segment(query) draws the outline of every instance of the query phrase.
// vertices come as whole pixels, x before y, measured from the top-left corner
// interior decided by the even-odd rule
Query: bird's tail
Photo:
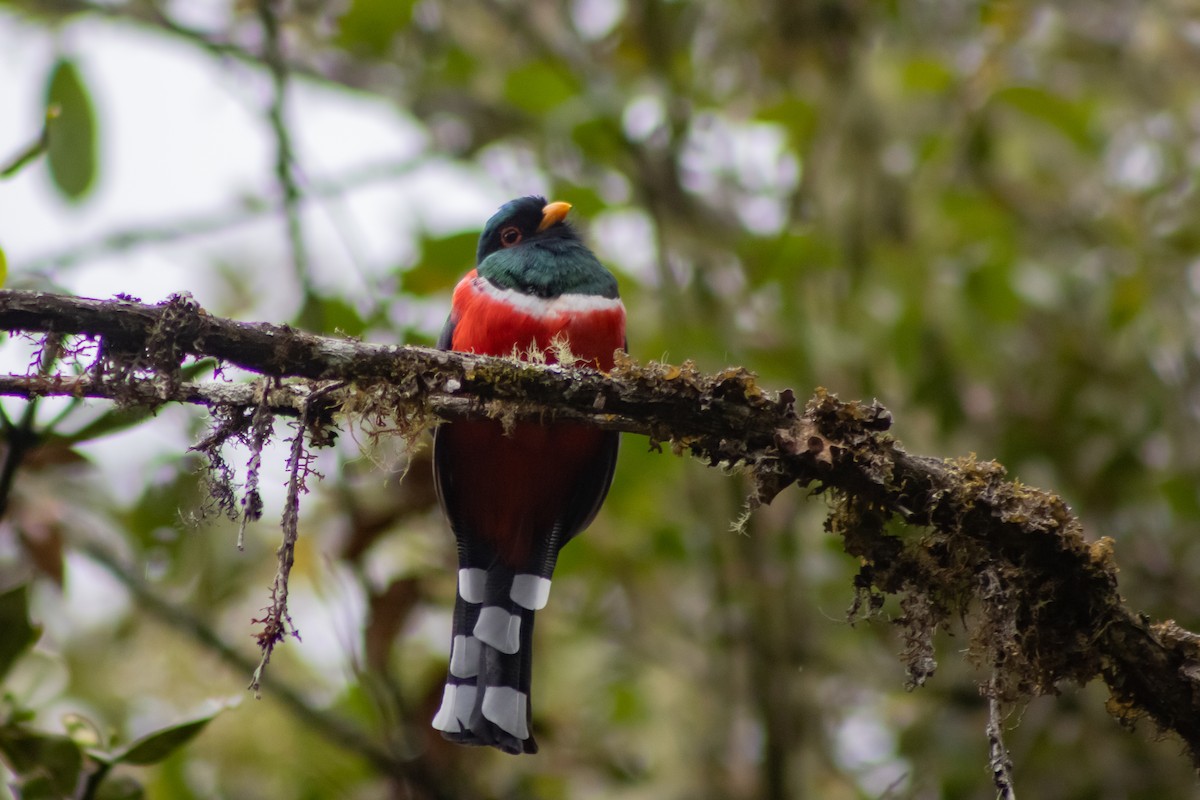
[[[440,708],[433,721],[433,727],[441,731],[445,738],[463,744],[490,745],[511,754],[538,752],[530,727],[530,695],[534,612],[546,605],[551,580],[536,575],[518,573],[498,563],[487,569],[465,567],[459,569],[449,674]]]

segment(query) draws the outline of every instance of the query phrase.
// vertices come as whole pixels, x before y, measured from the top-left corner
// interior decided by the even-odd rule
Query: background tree
[[[1195,17],[1172,4],[768,2],[390,2],[229,4],[203,20],[170,3],[0,3],[0,24],[34,35],[52,29],[58,56],[12,79],[41,84],[60,109],[44,164],[25,165],[15,180],[46,179],[82,208],[103,202],[105,114],[90,88],[104,66],[73,57],[82,31],[135,31],[173,50],[198,53],[260,88],[266,199],[95,238],[51,253],[18,253],[19,208],[0,213],[0,247],[8,247],[9,286],[82,288],[93,259],[183,245],[211,258],[190,288],[212,312],[388,341],[430,342],[483,218],[445,220],[413,203],[389,222],[413,237],[353,258],[354,280],[325,264],[316,228],[329,215],[351,254],[373,235],[329,207],[365,184],[430,201],[449,185],[499,199],[533,190],[573,202],[597,250],[621,277],[634,356],[752,367],[768,387],[825,385],[845,397],[881,397],[899,419],[910,451],[996,457],[1020,480],[1061,490],[1094,535],[1114,537],[1124,595],[1151,616],[1199,625],[1192,583],[1197,518],[1196,195]],[[8,508],[0,535],[7,618],[22,619],[26,596],[46,630],[32,654],[24,625],[0,626],[1,652],[23,653],[6,678],[7,715],[30,708],[42,727],[96,738],[120,777],[143,782],[151,796],[376,796],[385,790],[444,796],[990,797],[980,672],[953,656],[966,643],[945,635],[935,678],[907,694],[889,603],[870,624],[845,625],[856,565],[822,529],[823,503],[790,491],[750,518],[746,537],[729,532],[749,490],[743,482],[626,442],[612,495],[595,527],[562,554],[554,607],[539,624],[539,757],[519,760],[447,746],[427,728],[440,691],[453,586],[451,540],[434,508],[424,455],[346,436],[316,466],[325,476],[305,503],[292,614],[305,639],[277,651],[262,701],[222,712],[185,748],[160,747],[163,760],[131,757],[126,745],[148,730],[176,745],[197,729],[170,724],[212,712],[201,704],[238,693],[255,661],[250,635],[274,567],[270,526],[251,527],[238,553],[235,526],[188,521],[207,497],[194,462],[174,455],[113,462],[113,450],[144,444],[149,429],[199,436],[199,419],[175,410],[148,421],[78,402],[27,408],[6,400],[6,431]],[[1007,735],[1018,784],[1043,797],[1185,796],[1195,781],[1177,743],[1119,729],[1105,711],[1103,688],[1065,689],[1020,708]],[[425,139],[415,154],[365,172],[313,176],[322,153],[292,119],[313,87],[363,93],[394,105]],[[220,237],[251,216],[282,248]],[[24,367],[34,350],[12,340],[6,356]],[[264,474],[281,473],[284,450],[264,453]],[[383,768],[387,753],[408,759],[405,772]],[[116,276],[106,291],[140,293]]]

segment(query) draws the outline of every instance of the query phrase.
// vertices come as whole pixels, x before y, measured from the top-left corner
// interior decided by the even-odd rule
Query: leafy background
[[[22,207],[0,205],[9,287],[145,294],[146,258],[161,259],[170,291],[192,290],[211,312],[387,341],[431,342],[484,218],[504,198],[532,191],[572,202],[596,249],[622,280],[634,357],[751,367],[766,385],[878,398],[895,413],[897,434],[911,452],[998,458],[1017,479],[1064,493],[1094,536],[1113,536],[1124,596],[1148,614],[1199,628],[1200,366],[1197,361],[1200,126],[1200,16],[1187,3],[754,0],[737,4],[671,0],[289,2],[275,7],[294,106],[274,128],[261,7],[253,2],[169,2],[0,1],[0,27],[38,44],[5,61],[7,81],[60,108],[47,151],[0,184],[0,199],[24,181],[43,187],[63,233],[81,224],[89,235],[45,252],[21,252]],[[846,625],[855,565],[822,530],[823,500],[792,489],[732,534],[747,488],[741,479],[625,441],[613,494],[592,530],[562,553],[553,604],[539,617],[534,718],[543,753],[522,759],[446,745],[427,726],[441,693],[453,586],[453,547],[433,501],[426,459],[348,432],[318,464],[326,478],[305,498],[293,615],[304,638],[277,651],[260,702],[241,695],[254,659],[251,620],[266,602],[276,540],[269,521],[250,528],[244,553],[229,522],[193,520],[206,501],[198,463],[184,452],[203,432],[203,419],[179,409],[143,421],[84,404],[45,404],[33,414],[6,400],[8,447],[25,428],[38,432],[12,487],[0,533],[0,752],[28,796],[61,796],[61,775],[108,764],[96,790],[127,797],[457,797],[990,798],[980,670],[962,662],[955,630],[941,637],[938,674],[926,688],[906,694],[890,604],[873,621]],[[195,158],[254,165],[211,213],[155,213],[191,185],[162,173],[127,219],[98,215],[122,174],[106,154],[140,128],[106,115],[127,88],[105,81],[104,52],[85,49],[90,34],[152,42],[156,58],[200,61],[255,119],[256,133],[221,151],[180,154],[164,136],[136,159],[183,169]],[[1179,745],[1143,724],[1130,734],[1105,713],[1103,687],[1070,687],[1012,711],[1008,736],[1020,794],[1054,798],[1191,796],[1195,778]],[[323,171],[363,145],[353,125],[313,140],[330,118],[299,117],[312,94],[384,110],[397,132],[391,161]],[[301,195],[300,235],[289,244],[278,216],[280,129],[298,144],[288,168]],[[145,126],[171,122],[172,84],[132,98]],[[372,746],[421,766],[432,780],[390,775],[363,754]],[[5,363],[25,367],[34,345],[6,339]],[[12,157],[38,136],[35,124],[10,140]],[[265,459],[278,478],[284,455],[276,448]],[[222,138],[217,112],[201,136]]]

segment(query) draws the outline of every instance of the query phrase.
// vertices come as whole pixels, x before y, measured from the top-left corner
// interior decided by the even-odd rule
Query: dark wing
[[[580,478],[575,494],[561,523],[562,545],[588,527],[597,515],[605,499],[611,485],[615,470],[619,446],[619,431],[604,431],[600,451]]]
[[[448,317],[439,336],[436,345],[436,349],[447,350],[451,349],[453,333],[457,323],[455,316],[452,312]]]
[[[614,475],[619,447],[620,433],[615,431],[606,431],[600,448],[596,458],[581,477],[567,514],[561,522],[562,539],[560,543],[564,544],[591,524],[607,496]],[[628,353],[628,342],[626,337],[623,343],[623,350]]]
[[[443,512],[450,521],[453,527],[457,530],[457,524],[451,515],[447,497],[453,488],[453,475],[446,462],[445,458],[441,456],[438,444],[439,436],[444,429],[444,423],[437,426],[433,432],[433,452],[435,491],[441,505]],[[437,348],[443,350],[450,350],[454,331],[457,321],[453,311],[448,317],[436,343]]]

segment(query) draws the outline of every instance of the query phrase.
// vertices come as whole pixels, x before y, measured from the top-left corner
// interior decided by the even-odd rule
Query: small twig
[[[295,176],[295,157],[290,134],[286,120],[289,68],[284,58],[279,20],[276,11],[276,0],[258,0],[257,8],[264,35],[263,61],[270,71],[273,86],[272,97],[266,113],[275,142],[275,174],[282,196],[282,208],[285,216],[287,233],[293,268],[307,298],[313,297],[315,293],[300,217],[301,194]]]
[[[0,465],[0,520],[6,516],[12,489],[17,472],[24,458],[38,443],[40,435],[35,429],[38,402],[36,397],[31,397],[25,406],[19,421],[14,424],[5,414],[0,420],[6,445],[6,449],[3,461]],[[38,376],[43,378],[49,374],[62,351],[61,337],[47,333],[39,355]]]
[[[992,772],[993,781],[998,790],[998,800],[1016,800],[1015,788],[1012,775],[1013,763],[1003,739],[1003,717],[997,675],[998,668],[994,667],[986,690],[988,705],[988,719],[986,730],[989,746],[989,765]]]
[[[0,520],[5,517],[17,471],[25,456],[36,443],[37,436],[33,429],[37,403],[37,398],[29,400],[19,421],[14,424],[5,417],[3,429],[6,447],[3,461],[0,465]]]
[[[255,384],[182,383],[164,398],[150,382],[122,383],[99,379],[89,375],[75,376],[54,375],[46,377],[6,374],[0,376],[0,396],[34,398],[50,396],[69,397],[76,401],[82,398],[121,400],[149,405],[164,401],[192,404],[214,408],[256,408],[262,400]],[[310,391],[309,385],[303,381],[275,386],[266,394],[266,405],[276,415],[297,416],[302,403]]]
[[[0,178],[8,178],[14,175],[29,163],[44,153],[49,146],[50,130],[53,123],[61,115],[61,109],[59,105],[55,104],[47,108],[44,118],[43,126],[37,138],[0,168]]]
[[[296,433],[291,442],[291,449],[287,465],[289,473],[285,503],[281,521],[283,539],[277,551],[278,566],[271,592],[271,604],[264,619],[255,621],[265,626],[257,637],[262,655],[248,688],[255,692],[255,697],[261,697],[261,681],[275,646],[289,633],[299,641],[300,635],[290,617],[288,606],[290,572],[294,564],[295,546],[299,538],[300,494],[308,491],[304,481],[310,470],[311,456],[305,451],[304,436],[311,422],[310,413],[315,401],[336,390],[342,388],[342,384],[334,383],[312,392],[302,405]]]
[[[296,434],[292,440],[292,447],[288,462],[289,476],[285,505],[281,521],[283,539],[277,550],[278,566],[271,592],[271,604],[264,619],[253,621],[264,626],[257,638],[261,652],[261,659],[253,674],[248,688],[255,693],[256,698],[261,698],[261,681],[276,644],[282,642],[288,632],[300,641],[300,635],[290,617],[288,606],[290,572],[294,564],[295,545],[298,540],[299,506],[299,496],[303,486],[302,474],[306,467],[303,440],[307,415],[303,413]]]
[[[242,511],[237,540],[238,551],[244,550],[244,536],[248,522],[260,520],[263,510],[263,502],[259,487],[262,451],[273,429],[274,417],[269,406],[270,384],[279,382],[264,378],[258,384],[259,400],[250,424],[250,458],[247,465],[246,484],[241,503]]]

